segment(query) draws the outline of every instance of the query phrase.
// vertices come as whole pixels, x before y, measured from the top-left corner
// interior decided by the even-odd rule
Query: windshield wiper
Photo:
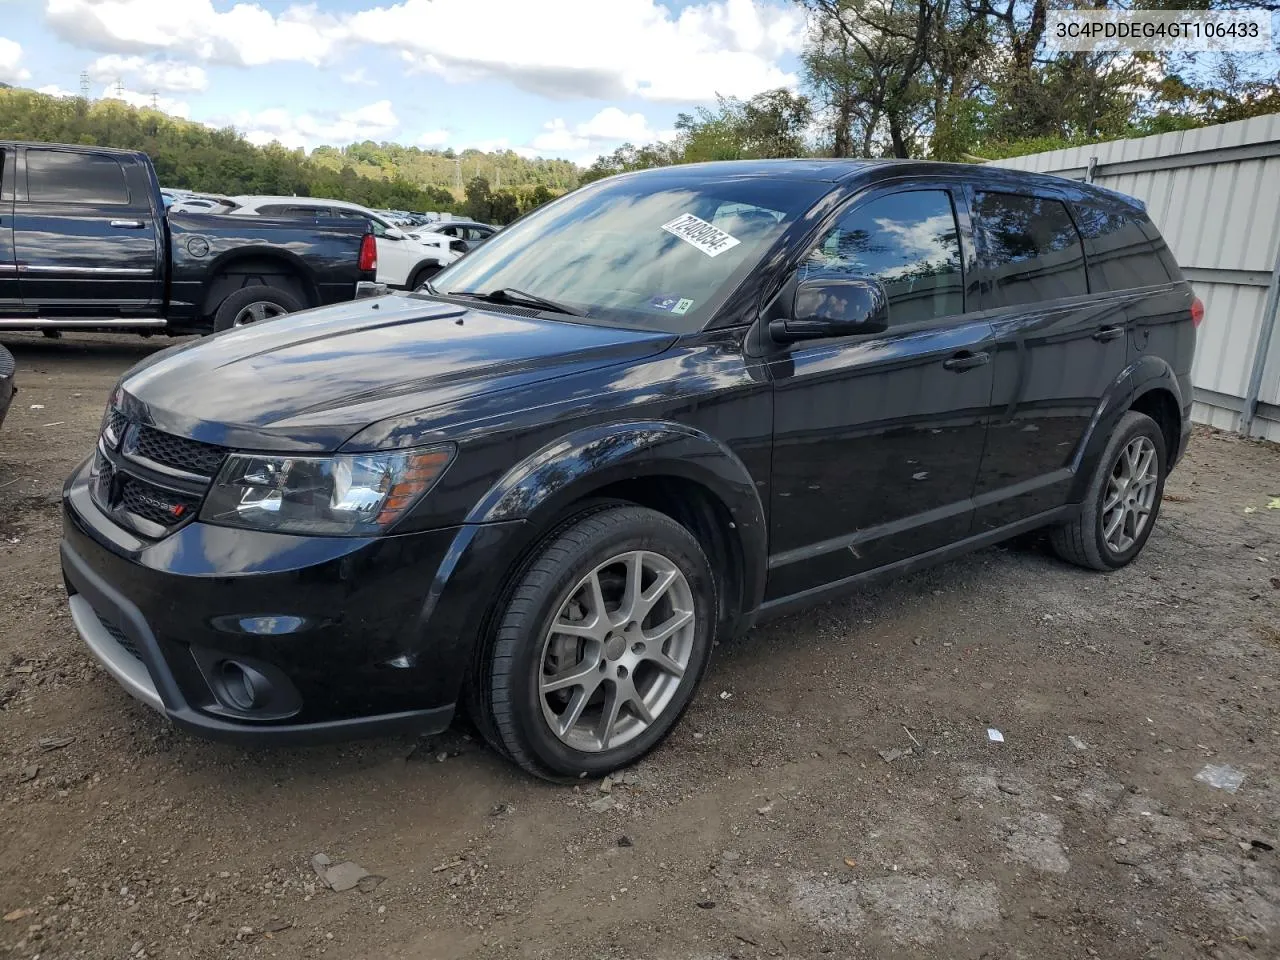
[[[586,312],[554,300],[514,288],[506,287],[487,292],[475,291],[448,291],[445,295],[476,299],[488,302],[522,304],[538,307],[573,316],[586,317]]]

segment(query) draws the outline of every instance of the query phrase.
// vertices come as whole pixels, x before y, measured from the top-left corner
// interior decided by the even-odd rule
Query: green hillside
[[[73,143],[143,150],[152,158],[163,185],[224,194],[269,194],[323,196],[383,208],[461,212],[484,219],[506,220],[578,184],[578,169],[567,160],[525,159],[512,152],[438,151],[369,142],[342,147],[320,147],[310,155],[274,144],[259,148],[230,128],[217,130],[146,108],[135,108],[115,99],[97,100],[49,96],[0,84],[0,139]]]

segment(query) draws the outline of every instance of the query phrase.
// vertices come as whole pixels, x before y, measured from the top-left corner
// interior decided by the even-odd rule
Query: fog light
[[[220,663],[219,674],[221,690],[229,705],[241,710],[252,710],[262,705],[267,699],[269,692],[269,683],[263,675],[252,668],[231,660],[227,660]]]

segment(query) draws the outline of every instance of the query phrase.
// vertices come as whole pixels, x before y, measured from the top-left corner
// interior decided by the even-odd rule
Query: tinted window
[[[802,271],[802,277],[831,272],[877,278],[884,284],[890,304],[890,323],[895,326],[928,321],[963,312],[963,284],[958,226],[949,194],[943,191],[912,191],[877,198],[849,212],[809,256]]]
[[[122,167],[115,159],[108,156],[34,149],[28,149],[26,154],[28,195],[31,202],[48,202],[125,205],[129,204],[129,194]]]
[[[991,306],[1009,306],[1085,294],[1088,290],[1081,240],[1063,202],[1051,199],[1002,193],[978,193],[976,205],[976,228],[984,236],[987,255],[994,273],[994,288],[990,296]]]
[[[1095,289],[1120,290],[1166,283],[1170,277],[1155,247],[1136,218],[1121,211],[1105,209],[1099,206],[1076,203],[1074,207],[1083,237],[1091,241],[1089,268]]]
[[[299,205],[268,205],[259,208],[259,215],[269,217],[311,219],[319,217],[326,217],[331,215],[329,208],[323,207]]]

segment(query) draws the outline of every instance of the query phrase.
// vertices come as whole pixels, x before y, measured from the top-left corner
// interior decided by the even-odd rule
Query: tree
[[[518,197],[510,190],[504,189],[492,193],[489,215],[489,222],[505,225],[516,219],[520,213]]]
[[[926,71],[938,4],[929,0],[802,0],[816,26],[804,67],[830,100],[834,91],[837,126],[832,139],[839,140],[842,149],[851,150],[854,118],[861,113],[864,155],[869,155],[882,124],[889,141],[888,152],[895,157],[908,157],[918,148],[917,133],[927,109]]]
[[[492,216],[493,196],[489,181],[485,177],[477,175],[468,181],[465,188],[465,203],[464,208],[466,215],[477,221],[488,222]]]
[[[717,110],[699,108],[695,114],[680,114],[675,122],[684,162],[715,160],[780,158],[806,156],[805,133],[813,114],[808,98],[781,88],[759,94],[746,101],[728,97],[719,97]]]

